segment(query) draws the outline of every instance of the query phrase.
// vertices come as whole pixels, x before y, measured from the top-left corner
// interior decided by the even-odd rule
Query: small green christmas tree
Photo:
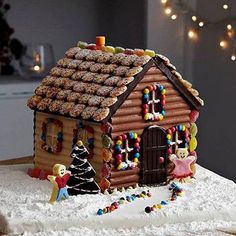
[[[6,75],[13,74],[14,70],[14,69],[11,65],[12,58],[13,59],[19,60],[21,56],[23,51],[23,46],[19,40],[14,38],[11,38],[11,36],[14,32],[14,29],[10,27],[7,21],[6,17],[7,13],[10,9],[10,5],[6,3],[4,3],[4,0],[0,0],[0,74]]]

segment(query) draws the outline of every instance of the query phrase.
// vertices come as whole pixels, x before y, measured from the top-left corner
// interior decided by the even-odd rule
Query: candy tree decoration
[[[45,122],[42,123],[42,128],[41,139],[43,142],[42,146],[40,147],[44,150],[50,153],[60,153],[62,149],[63,134],[62,129],[63,131],[63,123],[60,121],[56,119],[52,118],[47,118]],[[57,130],[58,130],[57,134],[54,134],[53,132],[49,134],[48,132],[48,128],[50,124],[52,124],[56,127],[52,127]],[[51,143],[49,145],[48,140],[49,142],[48,138],[50,138]],[[57,141],[54,141],[55,140]]]
[[[165,90],[163,85],[155,84],[148,86],[143,90],[143,116],[144,120],[148,121],[159,120],[163,120],[163,119],[165,115],[164,107],[165,103],[165,96],[166,90]]]
[[[137,134],[138,133],[133,132],[129,132],[129,133],[118,136],[115,142],[115,157],[118,171],[119,170],[125,170],[131,168],[131,169],[137,167],[139,163],[139,159],[140,155],[139,151],[140,149],[140,139]]]
[[[82,140],[89,153],[88,159],[89,159],[93,158],[94,154],[93,152],[94,146],[94,129],[91,127],[87,125],[83,125],[83,124],[81,121],[77,126],[77,128],[73,130],[73,141],[72,148],[75,146],[78,140]]]
[[[167,137],[167,143],[168,147],[167,152],[168,155],[172,154],[172,150],[174,146],[174,150],[178,150],[176,149],[180,146],[179,145],[182,147],[188,147],[189,139],[189,133],[185,125],[180,124],[175,126],[174,126],[170,128],[167,130],[167,134],[166,139]],[[178,138],[182,137],[181,138],[181,139]]]

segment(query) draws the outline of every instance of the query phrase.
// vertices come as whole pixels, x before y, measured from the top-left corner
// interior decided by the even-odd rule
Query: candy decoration
[[[106,46],[105,49],[105,51],[111,53],[115,53],[115,48],[111,46]]]
[[[165,115],[164,107],[165,103],[165,95],[166,91],[164,88],[164,86],[158,84],[154,84],[147,87],[143,90],[143,116],[144,120],[148,121],[153,120],[163,120],[163,119]],[[158,111],[156,113],[156,107],[158,107]]]
[[[190,133],[191,139],[190,138],[189,148],[190,152],[193,152],[197,147],[197,141],[196,137],[195,137],[198,131],[197,126],[195,123],[191,123],[190,129]]]
[[[103,148],[102,153],[102,157],[104,162],[109,162],[112,158],[112,153],[109,149]]]
[[[85,49],[86,48],[88,44],[85,42],[79,41],[77,44],[77,46],[81,48],[81,49]]]
[[[144,211],[148,214],[152,212],[152,211],[156,211],[162,209],[163,207],[164,206],[169,204],[169,202],[177,200],[178,195],[179,196],[183,196],[183,189],[175,183],[174,182],[169,186],[169,190],[171,191],[171,197],[166,201],[167,200],[162,200],[160,203],[156,204],[155,204],[151,207],[149,206],[145,207]]]
[[[116,47],[115,50],[116,55],[118,53],[122,53],[126,50],[124,48],[120,47]]]
[[[147,49],[146,49],[144,53],[146,54],[144,55],[147,55],[151,57],[155,57],[156,55],[155,51]]]
[[[139,162],[140,152],[139,154],[140,146],[140,138],[139,138],[137,133],[131,131],[130,133],[124,134],[121,135],[116,138],[114,150],[117,167],[118,170],[123,170],[130,169],[134,168],[138,166]],[[129,152],[130,153],[132,153],[133,157],[133,161],[129,160],[130,156]],[[130,144],[131,142],[131,147],[129,146]]]
[[[111,129],[112,129],[112,125],[108,122],[104,123],[103,123],[100,128],[101,128],[101,130],[102,132],[107,134],[110,133]]]
[[[115,202],[114,202],[109,206],[106,207],[102,209],[101,208],[97,210],[97,215],[101,215],[100,216],[104,214],[111,213],[111,212],[116,210],[119,209],[120,206],[127,203],[130,203],[136,200],[137,199],[139,199],[144,198],[142,199],[150,198],[151,196],[151,194],[148,189],[147,191],[142,191],[142,193],[138,194],[134,194],[119,198],[120,199]]]
[[[190,135],[192,136],[196,136],[196,135],[198,131],[197,125],[195,123],[191,123],[190,130]]]
[[[41,139],[43,142],[41,146],[42,149],[50,153],[56,153],[54,154],[60,153],[62,149],[63,135],[63,123],[60,121],[56,119],[52,118],[47,118],[42,124],[42,128]],[[49,124],[53,124],[58,127],[57,140],[56,144],[55,145],[51,145],[47,143],[47,129]]]
[[[167,130],[167,136],[166,134],[167,143],[168,147],[167,152],[168,155],[172,154],[172,146],[175,145],[178,147],[178,145],[184,143],[186,148],[187,146],[188,148],[189,138],[189,134],[187,129],[185,125],[181,124],[174,126],[168,129]],[[178,137],[180,133],[182,138],[183,136],[183,140],[179,140]],[[175,133],[175,141],[173,141],[173,137]]]
[[[102,178],[99,184],[99,186],[102,192],[103,192],[108,189],[109,189],[109,188],[111,184],[106,178]]]
[[[189,144],[189,148],[190,152],[194,151],[197,147],[197,141],[196,137],[192,136],[194,137],[191,137]]]
[[[189,115],[190,119],[190,123],[192,123],[196,122],[197,118],[198,120],[199,115],[199,111],[195,110],[192,110],[190,114]]]
[[[113,141],[112,140],[108,135],[102,134],[102,144],[104,148],[109,148],[113,145]]]

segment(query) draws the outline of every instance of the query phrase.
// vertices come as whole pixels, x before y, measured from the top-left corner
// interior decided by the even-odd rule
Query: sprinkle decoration
[[[157,121],[159,120],[163,120],[163,119],[165,115],[164,107],[165,103],[165,97],[166,91],[163,85],[155,84],[148,86],[143,90],[143,117],[145,121],[149,121],[153,120]],[[156,107],[158,106],[158,111],[156,111]]]
[[[121,197],[118,201],[114,202],[109,206],[106,207],[102,209],[98,209],[97,214],[97,215],[101,215],[105,214],[110,213],[116,210],[122,205],[127,204],[125,203],[130,203],[136,200],[137,199],[141,199],[150,198],[152,195],[149,190],[147,191],[143,191],[139,194],[135,194],[129,195],[125,197]]]
[[[185,143],[185,147],[188,147],[189,137],[189,133],[185,125],[180,124],[175,126],[174,126],[168,129],[167,130],[167,136],[166,134],[168,149],[167,148],[167,153],[168,155],[172,154],[172,145],[176,144],[180,144],[177,141],[179,141],[178,139],[176,142],[171,141],[173,140],[173,134],[176,132],[180,132],[178,133],[182,132],[183,135],[182,135],[184,138],[183,142]]]
[[[51,118],[47,118],[45,122],[42,123],[42,128],[41,139],[43,142],[43,144],[41,146],[42,149],[50,153],[60,153],[62,149],[63,135],[62,128],[63,130],[63,123],[60,121],[56,119]],[[59,130],[56,136],[56,139],[57,141],[55,145],[51,145],[47,143],[47,127],[49,124],[53,124],[58,127],[59,127]]]
[[[155,204],[151,207],[149,206],[145,207],[145,212],[149,214],[150,213],[153,211],[156,211],[162,209],[162,207],[169,204],[169,202],[171,202],[177,200],[178,195],[179,196],[183,196],[183,189],[175,183],[174,182],[170,184],[169,190],[172,192],[171,195],[170,199],[166,201],[164,200],[163,199],[160,203],[156,204]]]
[[[139,154],[140,148],[140,138],[139,138],[137,133],[131,131],[130,133],[124,134],[121,135],[116,138],[115,145],[114,150],[115,148],[115,157],[117,166],[117,170],[123,170],[130,169],[134,168],[138,166],[139,162],[140,152]],[[132,161],[128,159],[132,156],[133,157]]]

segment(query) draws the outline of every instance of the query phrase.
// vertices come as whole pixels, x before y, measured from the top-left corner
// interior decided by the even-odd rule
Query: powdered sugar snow
[[[51,184],[47,181],[42,181],[31,178],[25,174],[30,165],[17,165],[15,166],[0,166],[0,232],[20,234],[25,232],[26,234],[40,232],[38,235],[53,235],[53,232],[59,232],[70,235],[92,235],[96,234],[107,235],[120,235],[124,234],[129,235],[141,234],[150,235],[155,232],[156,235],[172,235],[170,229],[175,230],[173,235],[177,235],[176,230],[186,232],[181,235],[191,235],[195,226],[196,228],[196,233],[211,226],[210,233],[217,227],[228,227],[234,225],[233,221],[236,221],[236,184],[197,165],[196,183],[188,184],[183,185],[185,195],[172,202],[159,211],[155,211],[148,215],[144,212],[144,208],[149,205],[150,206],[168,198],[170,194],[167,186],[160,187],[142,188],[132,189],[122,193],[118,192],[108,195],[99,194],[95,195],[81,195],[69,198],[68,200],[52,205],[48,203],[52,188]],[[111,213],[100,216],[96,215],[98,208],[103,208],[118,200],[120,197],[140,192],[149,188],[153,196],[147,199],[138,199],[128,204],[124,204],[117,210]],[[192,227],[188,234],[187,230],[190,225]],[[203,222],[208,220],[208,224]]]

